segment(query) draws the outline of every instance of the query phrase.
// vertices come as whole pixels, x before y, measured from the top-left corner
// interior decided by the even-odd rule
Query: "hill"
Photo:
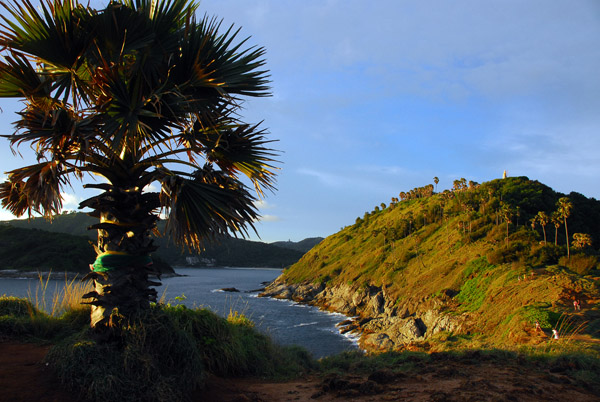
[[[201,254],[187,252],[174,245],[168,237],[157,237],[154,242],[160,247],[153,256],[159,258],[174,266],[231,266],[264,267],[286,267],[298,261],[304,253],[301,249],[284,248],[269,244],[233,238],[223,238],[219,244],[208,245]],[[35,230],[28,235],[24,234],[16,239],[22,239],[22,236],[32,238],[41,235],[37,243],[44,244],[77,243],[76,250],[89,248],[92,258],[83,260],[93,262],[93,250],[88,244],[90,240],[95,241],[96,233],[86,228],[96,223],[96,219],[88,216],[84,213],[65,213],[57,216],[51,221],[41,218],[34,218],[30,220],[12,220],[4,223],[12,227],[25,230]],[[44,266],[50,265],[45,262],[45,250],[42,254],[32,255],[23,269],[33,263],[32,258]],[[46,235],[51,232],[75,237],[57,237],[51,241],[52,236]],[[8,232],[0,233],[0,244],[8,236]],[[22,247],[12,241],[17,250]],[[65,260],[72,259],[70,255],[64,255]],[[164,227],[159,222],[159,231]],[[82,265],[87,270],[87,262]],[[308,244],[303,241],[296,244]]]
[[[94,261],[95,257],[94,249],[90,246],[88,237],[54,233],[37,229],[23,229],[5,224],[0,226],[0,260],[2,264],[2,269],[11,270],[39,270],[43,272],[52,271],[85,272],[89,271],[88,264]]]
[[[490,181],[482,184],[457,180],[452,191],[434,193],[432,185],[403,192],[388,205],[382,204],[339,232],[325,239],[288,269],[263,295],[307,302],[360,318],[346,323],[346,330],[360,332],[362,346],[370,350],[402,349],[409,344],[443,340],[446,348],[454,343],[496,345],[545,342],[555,327],[563,335],[586,334],[598,337],[600,333],[598,243],[578,244],[574,239],[589,238],[600,242],[600,202],[577,193],[567,195],[572,205],[564,227],[564,219],[533,224],[532,220],[543,211],[548,218],[556,211],[558,200],[566,196],[524,176]],[[573,313],[573,300],[580,300],[582,308]],[[565,229],[568,229],[570,246],[567,252]],[[541,324],[541,330],[535,331],[535,320]]]
[[[324,239],[321,237],[316,237],[312,238],[307,238],[298,242],[286,241],[280,241],[271,243],[269,244],[284,248],[300,251],[304,253],[308,252],[311,249]]]
[[[26,229],[5,224],[0,224],[0,261],[2,270],[14,270],[26,272],[36,271],[41,272],[67,272],[85,274],[89,272],[89,264],[95,260],[96,255],[88,237],[46,231],[39,229]],[[174,273],[172,267],[159,256],[154,256],[153,260],[154,268],[164,274]]]

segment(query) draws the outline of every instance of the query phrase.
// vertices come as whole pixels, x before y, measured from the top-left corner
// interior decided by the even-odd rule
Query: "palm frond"
[[[219,171],[214,171],[209,165],[194,172],[192,179],[186,179],[181,176],[165,174],[162,179],[161,206],[166,209],[167,217],[166,230],[177,244],[200,250],[203,245],[225,235],[239,233],[244,237],[248,235],[248,227],[255,231],[253,223],[259,216],[254,206],[255,198],[249,193],[241,182]]]
[[[264,139],[265,130],[260,130],[258,125],[238,124],[225,126],[220,130],[208,129],[204,130],[200,129],[196,134],[197,140],[204,145],[207,160],[218,165],[220,169],[231,174],[241,172],[253,182],[258,192],[262,193],[261,185],[272,191],[274,185],[273,181],[275,176],[273,163],[277,161],[273,158],[277,155],[274,150],[264,146],[275,141]]]
[[[19,54],[14,53],[4,56],[4,60],[0,62],[0,97],[15,97],[40,98],[49,96],[50,92],[50,82],[45,80],[37,73],[35,69],[25,57]]]
[[[60,1],[45,0],[40,2],[39,9],[32,4],[30,0],[17,1],[0,3],[13,19],[2,15],[3,24],[0,36],[0,43],[10,48],[14,52],[32,58],[38,62],[38,70],[43,74],[52,76],[52,88],[55,99],[62,99],[63,103],[70,99],[76,99],[72,91],[78,91],[80,96],[87,100],[86,79],[90,74],[85,64],[85,60],[82,56],[93,41],[95,30],[91,10],[80,5],[75,1],[68,0]]]
[[[181,45],[181,50],[170,74],[172,79],[184,93],[194,99],[220,98],[233,95],[258,96],[269,96],[268,71],[259,69],[265,64],[263,57],[265,53],[264,48],[252,48],[244,50],[240,50],[246,39],[236,45],[232,45],[240,30],[233,31],[233,25],[223,34],[219,34],[220,24],[216,19],[205,18],[199,22],[191,21],[186,28],[186,34]]]
[[[0,198],[2,206],[17,216],[22,216],[27,212],[30,218],[35,211],[46,217],[58,214],[62,208],[61,187],[69,182],[64,177],[61,165],[51,161],[25,167],[8,172],[8,180],[0,185]]]
[[[94,118],[83,118],[69,109],[62,108],[57,105],[49,110],[45,110],[45,106],[38,103],[30,103],[26,109],[18,113],[21,119],[14,123],[18,130],[13,134],[8,136],[12,146],[18,146],[25,142],[31,142],[35,148],[39,159],[45,155],[64,164],[71,160],[83,162],[88,154],[93,153],[92,146],[95,142],[95,137],[97,133]]]

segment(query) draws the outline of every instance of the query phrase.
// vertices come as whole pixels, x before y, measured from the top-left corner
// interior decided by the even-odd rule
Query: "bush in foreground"
[[[308,370],[314,363],[307,352],[298,348],[285,348],[273,344],[269,338],[254,329],[238,316],[237,322],[231,322],[205,309],[189,309],[183,306],[154,306],[144,316],[125,326],[107,343],[96,342],[88,329],[79,333],[54,346],[45,359],[54,369],[62,382],[87,400],[96,401],[116,400],[125,401],[170,401],[185,400],[194,390],[202,388],[207,373],[225,376],[241,375],[276,376],[293,376]]]

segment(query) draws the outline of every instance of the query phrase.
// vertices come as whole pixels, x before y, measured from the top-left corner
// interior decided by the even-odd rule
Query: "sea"
[[[285,300],[258,297],[259,291],[264,285],[281,275],[281,269],[261,268],[191,268],[175,267],[175,271],[181,276],[162,278],[162,286],[156,288],[159,296],[164,302],[174,305],[183,304],[191,308],[199,307],[208,308],[220,315],[225,317],[232,312],[243,314],[254,322],[257,329],[268,335],[277,343],[284,345],[297,345],[307,349],[316,359],[358,349],[357,339],[356,335],[340,333],[336,325],[348,318],[344,315],[320,310],[316,307]],[[40,284],[40,279],[0,278],[0,295],[9,295],[23,297],[34,295]],[[47,286],[47,295],[61,290],[66,282],[64,275],[56,274],[56,280],[51,276]],[[240,292],[225,291],[221,289],[234,288]]]

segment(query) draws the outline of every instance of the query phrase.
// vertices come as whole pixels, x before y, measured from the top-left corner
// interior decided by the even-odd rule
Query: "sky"
[[[250,124],[262,121],[275,148],[281,151],[276,191],[257,203],[263,219],[255,224],[262,242],[330,236],[403,191],[433,183],[433,177],[439,177],[438,191],[452,187],[453,180],[463,178],[481,183],[501,177],[505,169],[509,176],[528,176],[564,193],[575,191],[589,197],[600,198],[600,79],[600,0],[542,0],[436,1],[374,0],[202,0],[199,13],[223,19],[223,26],[241,27],[240,38],[250,37],[247,44],[265,47],[272,97],[247,99],[241,117]],[[14,100],[0,100],[0,133],[9,134],[21,104]],[[12,155],[7,142],[0,149],[0,172],[5,172],[33,161],[22,146],[23,158]],[[90,196],[75,185],[65,191],[65,209],[76,209],[78,202]],[[0,219],[13,218],[2,209]]]

